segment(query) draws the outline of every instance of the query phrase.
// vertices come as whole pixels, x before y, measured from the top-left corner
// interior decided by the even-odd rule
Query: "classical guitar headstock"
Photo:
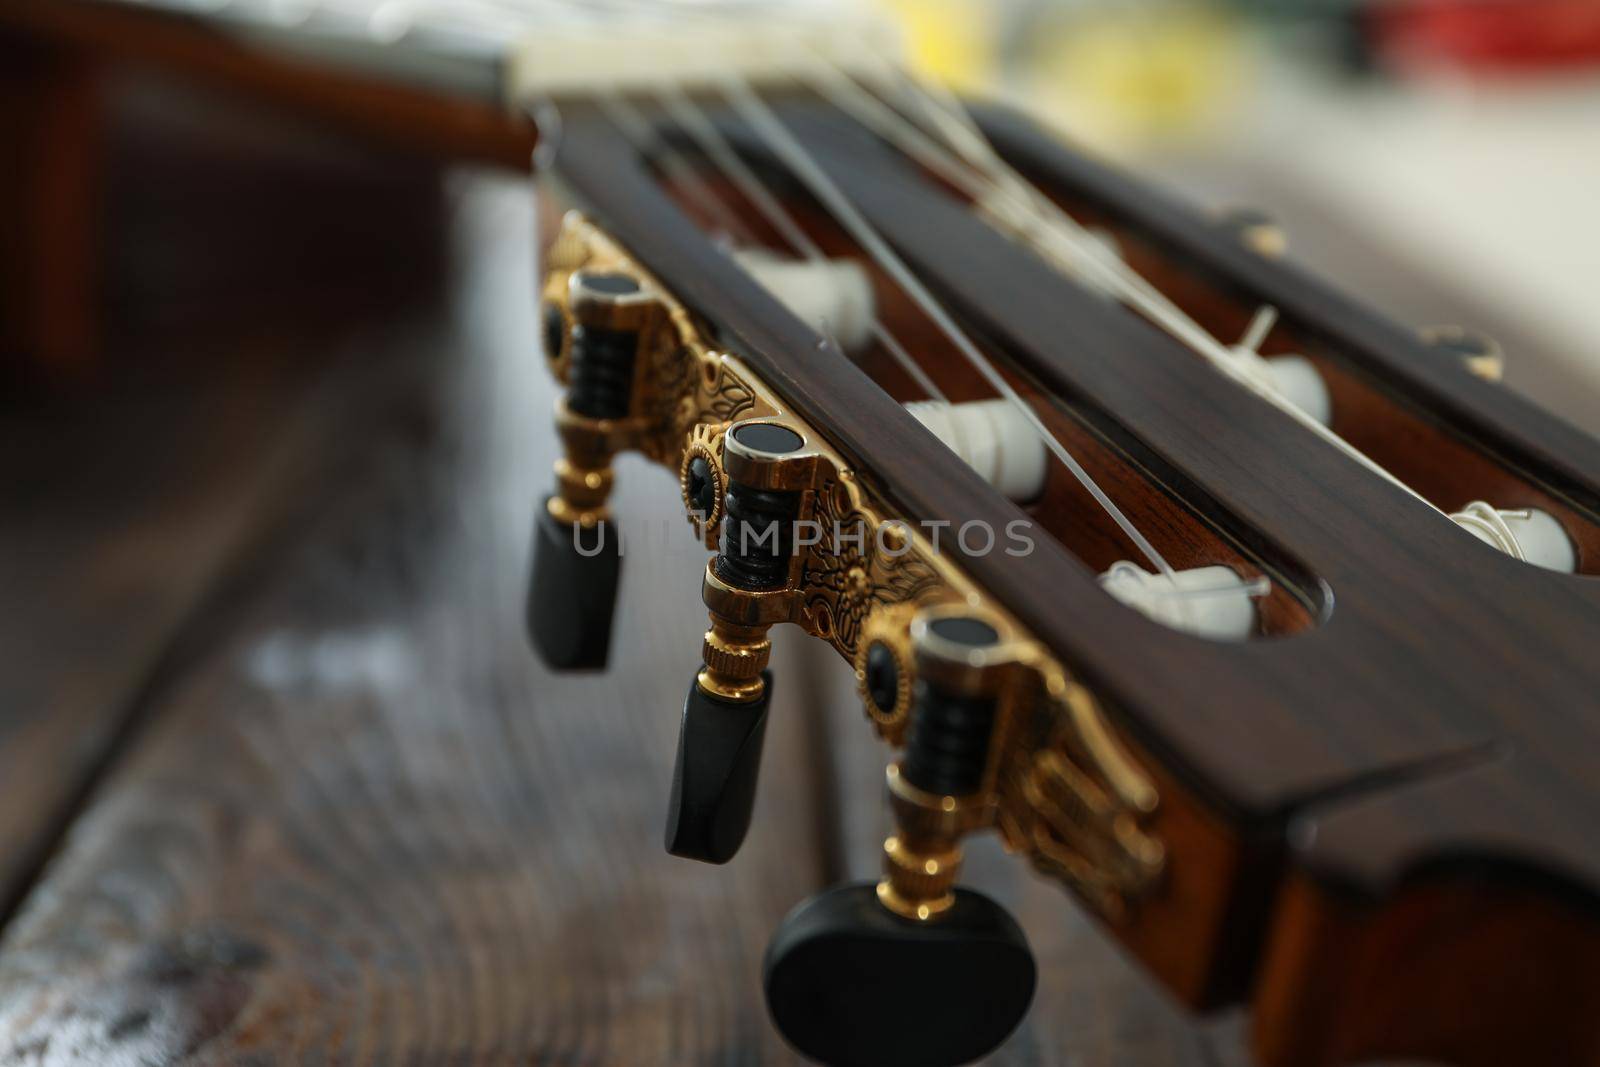
[[[126,36],[147,56],[398,132],[431,132],[437,145],[520,166],[533,140],[580,207],[550,238],[542,290],[548,360],[567,390],[555,416],[564,452],[537,518],[527,622],[537,650],[555,668],[605,666],[622,559],[609,503],[617,454],[640,452],[678,476],[687,529],[709,552],[701,589],[710,624],[690,670],[665,838],[675,855],[726,863],[748,832],[770,700],[769,631],[788,623],[831,645],[855,670],[866,725],[887,745],[886,792],[894,823],[879,882],[830,889],[792,912],[773,940],[765,975],[774,1020],[797,1048],[830,1064],[959,1064],[1000,1043],[1028,1008],[1037,975],[1021,930],[995,903],[959,884],[964,838],[988,831],[1079,900],[1172,992],[1197,1009],[1248,1002],[1263,1063],[1296,1067],[1402,1056],[1480,1067],[1585,1063],[1600,1059],[1600,790],[1600,445],[1499,386],[1501,353],[1468,330],[1401,330],[1288,263],[1285,232],[1257,212],[1203,217],[1064,147],[1012,112],[973,109],[894,61],[895,34],[847,9],[762,2],[630,3],[145,0],[113,19],[87,3],[13,4],[10,18],[102,44]],[[304,80],[310,60],[361,77]]]
[[[1570,1062],[1600,1038],[1561,1007],[1563,994],[1596,992],[1600,797],[1585,783],[1599,742],[1600,446],[1499,387],[1499,352],[1468,331],[1406,332],[1344,299],[1284,260],[1284,232],[1255,214],[1201,217],[1062,147],[1013,114],[968,108],[899,75],[824,61],[757,88],[745,78],[561,100],[556,171],[581,204],[549,246],[543,292],[551,367],[569,388],[556,420],[567,450],[539,520],[529,617],[536,644],[554,666],[604,666],[620,558],[606,504],[615,454],[637,450],[677,473],[690,530],[711,552],[702,583],[709,624],[686,699],[666,837],[670,852],[719,864],[731,858],[748,829],[771,689],[768,630],[787,622],[828,643],[855,668],[867,724],[891,747],[886,788],[894,821],[881,882],[825,892],[785,920],[767,960],[773,1018],[799,1049],[830,1063],[964,1063],[1005,1038],[1031,998],[1035,971],[1018,928],[992,901],[958,886],[963,837],[986,830],[1076,895],[1170,989],[1198,1008],[1249,1000],[1264,1062],[1301,1065],[1410,1054],[1459,1063]],[[1533,973],[1508,973],[1513,944],[1538,961]]]

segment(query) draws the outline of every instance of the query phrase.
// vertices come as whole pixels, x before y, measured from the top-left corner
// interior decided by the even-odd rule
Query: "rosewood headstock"
[[[635,449],[675,470],[709,550],[703,595],[712,620],[686,706],[667,845],[682,856],[725,862],[748,827],[769,693],[767,630],[789,622],[826,641],[855,666],[868,722],[896,750],[887,785],[896,824],[879,886],[836,891],[791,917],[768,960],[775,1018],[799,1047],[830,1062],[931,1062],[884,1037],[931,992],[824,1034],[795,1005],[829,994],[846,1010],[854,960],[880,937],[904,982],[969,973],[974,951],[990,962],[939,1017],[984,1022],[983,1042],[998,1042],[1024,1010],[1034,975],[1015,925],[956,884],[962,836],[985,828],[1076,895],[1168,988],[1197,1009],[1249,1001],[1262,1062],[1298,1066],[1404,1055],[1463,1065],[1588,1062],[1600,1055],[1600,974],[1600,792],[1593,786],[1600,722],[1600,445],[1494,383],[1495,353],[1463,333],[1419,337],[1352,303],[1281,258],[1281,235],[1254,218],[1207,219],[1062,146],[1010,112],[979,113],[994,165],[972,185],[858,115],[798,93],[764,112],[685,98],[564,109],[557,171],[587,213],[570,216],[550,247],[544,292],[552,365],[570,389],[557,419],[567,450],[539,532],[530,618],[540,648],[559,666],[603,665],[617,561],[604,550],[611,457]],[[1161,325],[1117,287],[1130,269],[1182,317]],[[1090,232],[1101,251],[1061,242],[1073,226]],[[1206,356],[1190,327],[1226,349]],[[947,1063],[985,1051],[947,1045]],[[795,165],[797,144],[825,181]]]

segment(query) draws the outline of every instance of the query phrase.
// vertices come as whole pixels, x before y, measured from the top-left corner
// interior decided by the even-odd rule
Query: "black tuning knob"
[[[771,1017],[786,1040],[804,1055],[830,1067],[948,1067],[973,1061],[994,1049],[1017,1027],[1031,1003],[1036,983],[1036,964],[1021,929],[1004,909],[980,893],[955,888],[953,903],[936,923],[903,918],[881,905],[875,885],[860,883],[833,888],[804,902],[782,922],[767,951],[764,968],[765,991]]]
[[[741,845],[750,826],[771,692],[771,673],[762,671],[760,693],[751,700],[722,699],[709,693],[698,679],[691,686],[683,712],[669,803],[665,842],[668,852],[676,856],[717,864],[729,862]]]
[[[527,627],[533,644],[546,664],[557,670],[596,670],[606,666],[621,563],[620,539],[609,522],[601,521],[588,526],[561,521],[552,513],[550,497],[545,499],[536,516],[526,614]]]
[[[966,1063],[992,1050],[1013,1031],[1031,1003],[1037,968],[1022,932],[1006,910],[980,894],[954,886],[962,861],[960,838],[985,820],[988,756],[1012,657],[1000,628],[960,604],[922,610],[910,627],[916,670],[905,758],[888,770],[889,797],[897,831],[884,844],[885,878],[879,883],[839,887],[814,897],[785,918],[767,952],[765,975],[769,1010],[780,1031],[799,1051],[832,1067],[933,1067]]]

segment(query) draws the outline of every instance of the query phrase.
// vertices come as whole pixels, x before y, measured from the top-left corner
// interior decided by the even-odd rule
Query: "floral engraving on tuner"
[[[807,631],[826,639],[853,661],[865,621],[876,607],[917,601],[945,585],[939,574],[908,542],[910,534],[896,524],[885,524],[879,515],[861,504],[859,490],[853,478],[828,478],[817,491],[812,522],[801,534],[805,543],[800,580],[803,597],[801,624]]]

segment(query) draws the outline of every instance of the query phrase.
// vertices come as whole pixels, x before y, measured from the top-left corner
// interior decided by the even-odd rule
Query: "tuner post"
[[[750,702],[762,696],[762,676],[770,655],[769,627],[792,618],[796,527],[804,516],[807,495],[815,475],[815,455],[807,451],[805,437],[779,420],[748,420],[731,426],[721,439],[722,456],[716,482],[722,489],[722,499],[703,511],[720,517],[716,556],[709,562],[702,585],[702,597],[712,620],[702,642],[703,667],[696,682],[708,695],[721,699]]]
[[[566,312],[555,306],[547,308],[548,343],[560,341],[548,354],[564,366],[568,388],[557,409],[557,424],[566,454],[555,462],[557,492],[551,499],[550,509],[563,522],[591,525],[609,518],[606,507],[613,481],[611,465],[615,455],[631,443],[633,427],[624,423],[635,410],[635,382],[641,344],[660,312],[659,302],[628,272],[579,270],[568,279]]]
[[[884,843],[884,876],[876,888],[879,901],[891,912],[914,921],[934,921],[947,912],[956,901],[955,884],[962,862],[961,837],[982,825],[990,815],[986,796],[1012,661],[998,623],[962,604],[925,608],[912,622],[910,632],[916,676],[903,759],[887,768],[888,799],[896,830]]]
[[[640,429],[638,380],[644,347],[662,311],[660,302],[631,272],[578,270],[568,278],[563,300],[549,299],[544,308],[546,355],[569,385],[555,416],[564,454],[554,464],[555,491],[543,500],[536,526],[527,610],[529,632],[536,649],[550,666],[560,669],[594,669],[606,665],[623,549],[610,519],[608,503],[614,482],[612,463],[617,453],[636,444]]]
[[[1220,211],[1218,221],[1222,229],[1233,234],[1244,247],[1267,259],[1279,259],[1285,256],[1288,250],[1288,234],[1281,221],[1269,212],[1255,207],[1234,206]]]
[[[1458,361],[1468,372],[1485,381],[1496,383],[1503,381],[1505,365],[1504,351],[1500,344],[1488,335],[1476,330],[1456,325],[1436,325],[1423,328],[1420,332],[1421,339],[1429,348]]]

